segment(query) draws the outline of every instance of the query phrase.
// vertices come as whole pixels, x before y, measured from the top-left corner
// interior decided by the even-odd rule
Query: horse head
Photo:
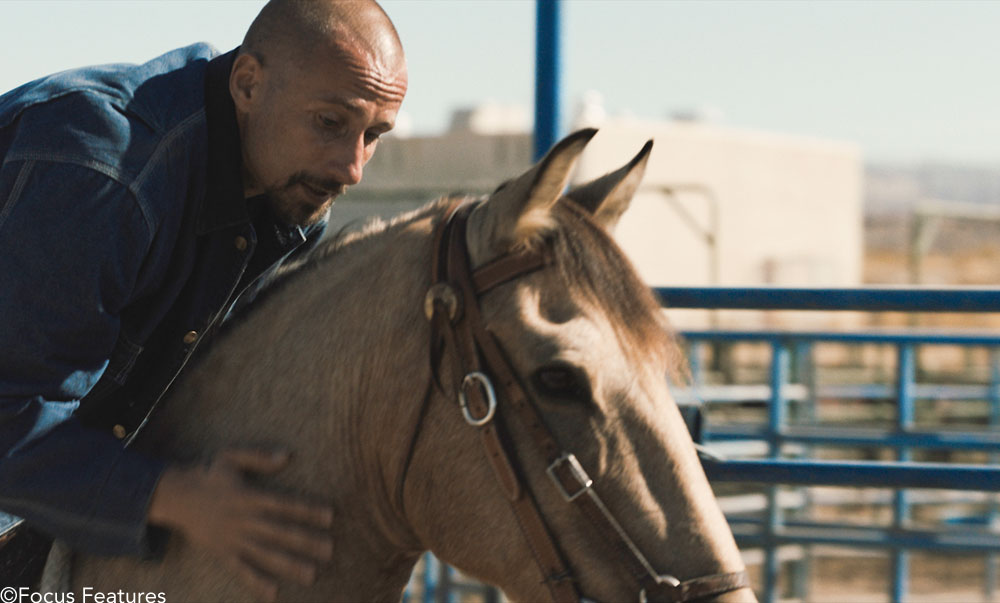
[[[641,182],[652,141],[621,169],[564,194],[574,164],[595,131],[572,134],[554,147],[537,165],[503,185],[477,205],[461,209],[438,229],[434,283],[425,302],[432,325],[432,373],[436,382],[411,447],[401,493],[405,513],[420,541],[443,559],[475,577],[498,585],[514,600],[693,600],[718,596],[726,600],[751,600],[740,555],[699,463],[692,441],[668,389],[667,375],[680,361],[680,352],[670,336],[659,305],[609,235]]]

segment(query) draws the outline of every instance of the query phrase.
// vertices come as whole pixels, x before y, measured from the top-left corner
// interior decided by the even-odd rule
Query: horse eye
[[[536,389],[543,395],[551,397],[580,401],[589,401],[591,397],[589,382],[581,370],[575,367],[560,364],[543,367],[536,372],[533,379]]]

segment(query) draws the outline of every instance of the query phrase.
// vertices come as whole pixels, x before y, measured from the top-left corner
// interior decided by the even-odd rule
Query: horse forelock
[[[573,202],[564,198],[552,210],[559,228],[549,236],[555,263],[566,291],[603,312],[608,318],[619,339],[625,354],[633,365],[653,360],[662,364],[674,379],[683,380],[687,378],[686,364],[681,350],[660,305],[650,289],[640,278],[630,262],[606,230],[593,220],[589,213]]]

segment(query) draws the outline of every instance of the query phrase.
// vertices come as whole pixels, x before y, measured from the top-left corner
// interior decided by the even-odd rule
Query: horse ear
[[[477,264],[517,247],[529,246],[547,231],[554,227],[549,212],[566,189],[572,169],[586,145],[596,133],[597,129],[585,129],[571,134],[558,143],[534,166],[526,172],[498,188],[485,203],[476,209],[470,219],[470,250],[473,254],[473,263]]]
[[[615,171],[572,189],[566,196],[592,213],[595,220],[607,230],[612,231],[622,215],[628,207],[643,178],[646,166],[653,144],[653,140],[649,140],[629,163]]]

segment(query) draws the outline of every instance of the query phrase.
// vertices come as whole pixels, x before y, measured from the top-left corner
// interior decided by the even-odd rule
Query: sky
[[[663,120],[680,111],[703,110],[723,125],[856,143],[869,162],[909,163],[929,161],[1000,166],[1000,35],[1000,1],[770,1],[562,0],[564,132],[579,100],[588,90],[600,92],[608,113]],[[0,5],[0,92],[45,74],[86,64],[145,61],[167,50],[202,40],[224,51],[236,46],[262,4],[259,0],[1,0]],[[446,128],[453,110],[489,101],[531,108],[534,82],[534,0],[384,0],[383,5],[399,30],[409,62],[410,88],[402,109],[415,134],[433,134]]]

